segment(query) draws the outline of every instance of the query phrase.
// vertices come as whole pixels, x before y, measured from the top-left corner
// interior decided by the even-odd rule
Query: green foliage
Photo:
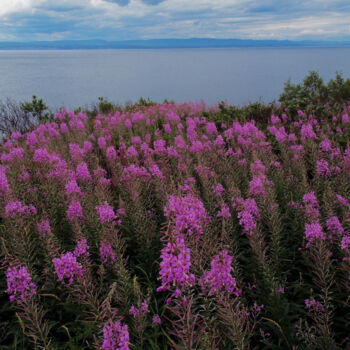
[[[111,113],[115,111],[116,107],[113,103],[109,101],[102,97],[98,97],[99,102],[98,104],[98,108],[100,113],[105,114]]]
[[[303,82],[295,85],[291,83],[290,79],[285,83],[284,92],[280,95],[279,100],[282,104],[292,110],[304,109],[310,104],[321,106],[325,104],[341,104],[350,100],[350,79],[345,80],[340,73],[337,73],[335,79],[330,80],[326,86],[323,80],[317,71],[310,71],[308,75],[304,78]]]
[[[46,112],[47,113],[43,113],[48,110],[48,106],[44,103],[42,99],[37,99],[37,95],[33,95],[32,97],[32,101],[30,102],[24,102],[20,103],[20,106],[21,110],[27,114],[30,114],[34,119],[39,121],[40,122],[47,120],[50,116],[50,113]]]

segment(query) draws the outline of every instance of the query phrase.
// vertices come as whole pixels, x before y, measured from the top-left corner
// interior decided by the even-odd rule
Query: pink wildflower
[[[129,350],[129,334],[127,325],[122,325],[120,321],[112,322],[110,319],[105,325],[103,329],[103,343],[101,349],[104,350]]]
[[[27,270],[24,266],[14,267],[16,266],[12,266],[7,269],[5,274],[7,283],[7,293],[9,294],[11,302],[16,301],[18,304],[34,295],[36,292],[36,288],[35,284],[31,282],[31,278]]]
[[[206,290],[210,290],[209,291],[208,295],[214,295],[226,291],[230,294],[235,293],[237,284],[235,280],[231,274],[231,266],[233,257],[229,255],[227,250],[223,250],[217,255],[213,257],[211,264],[211,270],[204,274],[200,279],[200,283],[203,293],[206,293]]]
[[[55,258],[52,260],[57,275],[60,282],[68,287],[72,284],[77,277],[82,277],[84,270],[81,264],[77,262],[76,256],[74,256],[71,252],[67,252],[69,253],[62,254],[60,258]]]

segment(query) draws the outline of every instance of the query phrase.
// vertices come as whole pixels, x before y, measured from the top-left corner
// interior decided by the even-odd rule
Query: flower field
[[[350,345],[350,106],[343,104],[341,108],[310,106],[305,110],[291,111],[276,105],[266,119],[237,115],[228,105],[207,106],[203,103],[131,105],[93,118],[82,112],[69,112],[63,109],[50,121],[44,122],[25,135],[15,131],[0,144],[0,243],[1,253],[0,276],[0,349],[136,349],[291,349],[348,349]]]

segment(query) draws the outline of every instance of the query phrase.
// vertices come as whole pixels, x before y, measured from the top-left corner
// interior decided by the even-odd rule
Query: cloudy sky
[[[320,40],[350,40],[350,0],[345,0],[0,0],[0,41],[19,41],[77,39],[97,39],[114,40],[164,38],[188,38],[193,37],[222,38],[263,39]]]

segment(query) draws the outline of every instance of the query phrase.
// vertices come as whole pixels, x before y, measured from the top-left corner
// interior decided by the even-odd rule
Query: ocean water
[[[70,108],[89,105],[94,102],[101,96],[120,104],[136,101],[141,97],[148,98],[160,102],[166,99],[180,102],[204,100],[208,104],[214,104],[226,99],[230,103],[240,105],[256,101],[267,102],[277,100],[283,89],[284,84],[290,77],[293,83],[301,81],[310,70],[317,70],[326,81],[335,76],[336,71],[342,72],[344,77],[350,77],[350,47],[346,48],[248,48],[214,49],[125,50],[15,51],[0,51],[0,101],[8,97],[18,101],[30,101],[33,94],[41,98],[53,109],[63,106]]]

